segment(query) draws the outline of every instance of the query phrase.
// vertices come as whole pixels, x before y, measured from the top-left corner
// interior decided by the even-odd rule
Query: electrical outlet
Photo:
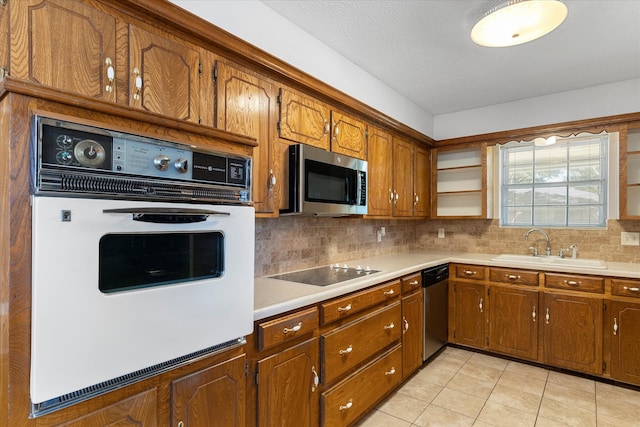
[[[621,232],[621,245],[636,246],[640,246],[640,232]]]
[[[445,229],[443,228],[439,228],[438,231],[438,238],[445,238]]]

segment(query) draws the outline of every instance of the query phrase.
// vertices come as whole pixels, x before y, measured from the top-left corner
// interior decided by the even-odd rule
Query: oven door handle
[[[207,217],[212,215],[221,216],[230,216],[230,213],[203,209],[177,208],[120,208],[118,209],[105,209],[102,213],[133,214],[133,221],[138,221],[156,223],[169,223],[173,224],[180,223],[193,223],[206,221]]]

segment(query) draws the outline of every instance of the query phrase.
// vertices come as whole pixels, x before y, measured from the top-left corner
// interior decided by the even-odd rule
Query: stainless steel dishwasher
[[[448,263],[423,270],[422,275],[422,279],[424,306],[423,316],[424,320],[423,360],[427,360],[446,344],[448,337],[448,287],[449,267]]]

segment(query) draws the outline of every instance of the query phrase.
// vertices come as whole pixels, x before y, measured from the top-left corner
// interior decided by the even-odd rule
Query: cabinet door
[[[611,335],[611,377],[617,380],[640,385],[640,303],[635,303],[616,301],[612,301],[608,323],[608,330]]]
[[[430,192],[429,173],[429,165],[430,163],[428,151],[418,146],[414,146],[414,175],[413,179],[414,195],[414,217],[421,217],[425,218],[429,216],[430,204],[429,196]]]
[[[165,115],[176,119],[194,122],[199,122],[199,114],[198,110],[199,100],[198,92],[199,86],[199,52],[185,43],[174,41],[131,24],[129,24],[129,105],[146,111]]]
[[[366,126],[364,122],[354,117],[341,112],[331,111],[332,123],[332,131],[331,151],[337,153],[361,159],[366,159],[367,137],[366,139]]]
[[[318,101],[287,89],[281,89],[279,98],[280,104],[280,114],[279,129],[280,137],[288,140],[313,146],[327,150],[330,150],[330,110],[328,106]]]
[[[115,48],[116,30],[116,21],[114,17],[78,1],[58,0],[20,0],[10,2],[11,12],[11,73],[14,77],[99,99],[115,102],[115,86],[109,77],[114,78],[116,52]]]
[[[276,172],[274,168],[275,121],[277,108],[277,89],[271,83],[252,74],[234,64],[218,61],[217,66],[217,127],[235,133],[256,138],[259,145],[253,151],[253,179],[252,192],[256,213],[274,214],[275,210],[274,192]]]
[[[314,338],[265,359],[258,361],[258,426],[289,427],[318,426],[318,419],[319,399],[317,390],[318,354],[318,338]]]
[[[402,325],[403,331],[402,340],[403,362],[403,378],[407,377],[417,370],[422,364],[423,330],[423,294],[422,289],[402,299],[402,312],[403,320]]]
[[[516,289],[510,287],[492,286],[489,290],[490,309],[489,314],[489,349],[526,359],[536,360],[538,351],[538,317],[539,306],[538,301],[539,291]]]
[[[380,129],[369,125],[368,158],[368,215],[373,216],[391,216],[393,204],[393,163],[391,160],[393,157],[393,148],[391,135]]]
[[[453,284],[454,312],[455,317],[453,334],[456,343],[479,348],[485,348],[485,336],[486,320],[485,315],[486,305],[484,284],[472,283],[456,282]]]
[[[245,369],[246,358],[244,354],[232,359],[197,372],[172,382],[172,426],[184,425],[186,427],[212,427],[217,426],[236,427],[245,425]]]
[[[97,426],[142,427],[140,426],[151,427],[157,425],[157,389],[151,389],[122,400],[114,404],[89,413],[81,417],[60,424],[56,424],[57,427],[74,427]]]
[[[393,155],[394,177],[393,181],[394,185],[394,192],[393,215],[399,217],[411,217],[413,214],[413,204],[414,200],[413,193],[413,148],[410,142],[394,137],[394,151]]]
[[[556,366],[594,374],[602,374],[602,341],[603,319],[603,302],[602,298],[579,297],[560,293],[545,293],[541,319],[544,323],[544,363]]]

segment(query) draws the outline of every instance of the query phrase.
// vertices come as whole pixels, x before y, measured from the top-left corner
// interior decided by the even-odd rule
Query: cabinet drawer
[[[378,286],[324,303],[320,305],[322,324],[324,325],[350,316],[386,301],[390,301],[397,298],[400,294],[400,282],[396,280],[382,285]]]
[[[402,277],[400,280],[403,294],[408,294],[416,291],[422,287],[422,273],[418,272],[409,276]]]
[[[545,273],[545,287],[552,288],[572,290],[579,291],[600,293],[604,293],[604,278],[598,278],[585,276],[569,275]]]
[[[623,296],[627,296],[640,298],[640,281],[611,279],[611,293],[614,295]]]
[[[321,415],[322,425],[328,427],[349,425],[356,419],[371,408],[374,404],[400,383],[402,374],[401,370],[402,356],[401,346],[397,346],[393,349],[375,361],[355,373],[337,385],[321,395]]]
[[[399,301],[389,306],[385,307],[357,320],[321,336],[322,347],[321,351],[322,359],[322,382],[327,384],[336,379],[344,373],[370,358],[386,347],[399,340],[401,336],[401,305]]]
[[[485,270],[482,266],[468,265],[455,265],[455,277],[458,278],[471,279],[480,280],[484,280],[485,276]]]
[[[258,340],[258,350],[262,351],[266,349],[274,347],[280,344],[311,333],[318,329],[318,309],[315,307],[263,323],[261,323],[257,326]]]
[[[490,268],[490,279],[492,282],[507,283],[531,286],[538,286],[538,272],[513,269],[497,268]]]

